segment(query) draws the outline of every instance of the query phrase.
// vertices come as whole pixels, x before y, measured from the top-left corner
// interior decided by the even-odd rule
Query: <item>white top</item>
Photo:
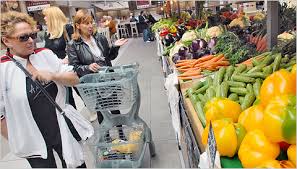
[[[92,35],[90,38],[91,39],[91,43],[90,43],[83,39],[84,41],[89,47],[93,55],[100,59],[101,60],[105,61],[103,60],[105,60],[103,56],[102,57],[102,52],[97,45],[97,44],[94,38],[93,37]]]
[[[0,62],[0,115],[5,117],[7,123],[8,135],[8,140],[10,149],[16,156],[25,158],[30,156],[39,157],[46,159],[47,157],[47,150],[45,142],[41,133],[33,117],[27,97],[26,86],[26,76],[22,70],[16,66],[14,62],[2,56]],[[75,167],[81,165],[84,161],[82,148],[72,135],[67,125],[63,116],[57,111],[56,112],[61,135],[63,156],[68,167]],[[29,59],[33,66],[38,70],[44,70],[56,73],[73,71],[73,67],[61,63],[57,56],[50,50],[43,48],[35,50],[35,53],[30,55]],[[57,96],[55,101],[60,105],[63,110],[68,105],[65,104],[66,100],[66,89],[63,85],[56,83],[58,90]],[[12,56],[26,68],[27,60],[17,56]]]

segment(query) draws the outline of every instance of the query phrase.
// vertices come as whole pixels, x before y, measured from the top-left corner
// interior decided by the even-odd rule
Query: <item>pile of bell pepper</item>
[[[294,65],[291,72],[287,70],[283,69],[276,71],[267,77],[263,82],[256,102],[250,107],[243,109],[238,103],[227,98],[217,97],[210,100],[204,105],[205,119],[206,126],[202,136],[202,141],[206,146],[208,136],[210,121],[212,124],[213,128],[218,150],[221,156],[228,157],[238,157],[243,167],[251,168],[258,167],[287,168],[296,168],[296,65]]]

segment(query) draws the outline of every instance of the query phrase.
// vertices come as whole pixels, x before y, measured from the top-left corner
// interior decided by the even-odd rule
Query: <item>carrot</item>
[[[175,64],[176,67],[180,67],[189,65],[189,63],[187,62],[183,62],[181,63]]]
[[[201,78],[204,76],[202,75],[198,75],[196,76],[182,77],[178,77],[178,79],[183,80],[189,80]]]
[[[192,65],[193,68],[196,64],[212,59],[214,56],[212,55],[206,55],[208,56],[204,56],[196,60]]]
[[[200,69],[196,70],[189,70],[178,76],[191,76],[198,75],[202,72],[201,71]]]
[[[189,59],[185,60],[177,60],[177,63],[192,62],[197,60],[196,59]]]

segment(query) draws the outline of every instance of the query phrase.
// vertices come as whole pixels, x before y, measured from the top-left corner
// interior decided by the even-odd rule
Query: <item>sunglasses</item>
[[[13,38],[17,39],[21,42],[24,42],[28,41],[30,37],[34,40],[35,39],[37,38],[37,34],[35,31],[34,33],[24,34],[17,37],[10,37]]]

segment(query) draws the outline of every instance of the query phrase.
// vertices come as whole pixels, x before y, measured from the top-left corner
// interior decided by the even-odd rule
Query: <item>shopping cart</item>
[[[147,125],[138,115],[140,104],[140,92],[137,79],[139,65],[135,63],[127,65],[111,67],[103,67],[96,73],[83,76],[80,80],[80,84],[76,86],[84,102],[90,111],[96,112],[100,111],[104,118],[97,131],[92,138],[90,138],[88,142],[95,157],[96,167],[105,168],[118,168],[122,167],[126,168],[130,167],[135,168],[141,166],[148,143],[149,146],[150,154],[153,158],[155,154],[155,146],[152,137],[150,128]],[[110,114],[112,110],[124,110],[128,110],[128,113],[122,114]]]

